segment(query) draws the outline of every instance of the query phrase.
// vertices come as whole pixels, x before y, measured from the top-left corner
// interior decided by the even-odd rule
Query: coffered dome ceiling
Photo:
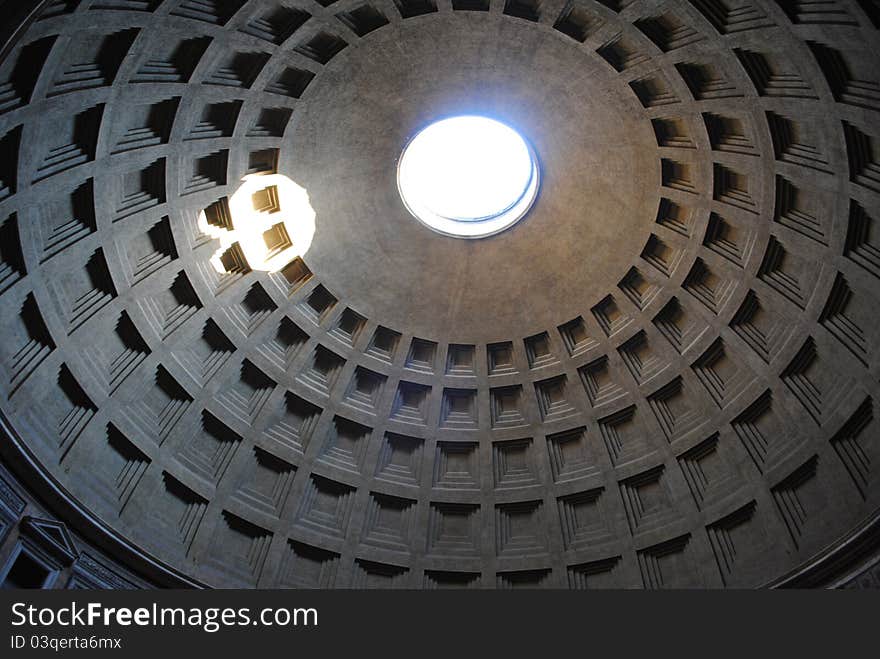
[[[432,587],[753,587],[779,582],[851,539],[876,518],[880,496],[880,441],[872,402],[878,397],[880,268],[880,44],[874,0],[576,0],[337,0],[75,0],[49,2],[0,66],[0,311],[3,414],[19,437],[15,444],[108,529],[179,574],[211,586]],[[513,227],[488,239],[462,240],[435,233],[411,217],[397,192],[397,161],[408,140],[431,121],[458,114],[489,115],[517,129],[535,149],[542,185],[533,209]],[[218,254],[224,231],[239,230],[228,204],[244,178],[278,174],[304,189],[315,218],[309,249],[276,272],[258,270],[230,238]],[[253,196],[257,210],[288,212],[270,185]]]

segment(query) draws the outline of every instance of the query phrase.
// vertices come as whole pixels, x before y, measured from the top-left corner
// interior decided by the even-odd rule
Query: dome
[[[872,401],[880,396],[880,237],[880,43],[876,5],[856,0],[283,0],[59,0],[29,3],[0,63],[0,345],[3,460],[19,485],[86,544],[149,584],[225,587],[734,588],[844,583],[877,551],[880,439]],[[407,163],[423,136],[455,117],[477,122],[476,132],[433,140],[461,161],[429,153],[412,196]]]

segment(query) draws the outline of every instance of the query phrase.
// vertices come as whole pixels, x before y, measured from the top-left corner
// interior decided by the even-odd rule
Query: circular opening
[[[398,168],[398,188],[407,209],[420,221],[435,231],[455,237],[478,238],[495,234],[507,228],[522,218],[532,205],[539,187],[539,173],[534,152],[521,135],[505,124],[482,116],[457,116],[432,123],[417,134],[405,147]]]

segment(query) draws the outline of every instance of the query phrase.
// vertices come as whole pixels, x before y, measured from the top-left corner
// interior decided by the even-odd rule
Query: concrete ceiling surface
[[[198,581],[221,587],[755,587],[775,582],[845,542],[876,517],[880,495],[880,439],[872,401],[880,395],[880,245],[874,221],[880,218],[880,13],[874,0],[573,0],[283,0],[76,0],[49,2],[0,66],[0,407],[47,475],[137,548]],[[489,115],[517,128],[536,150],[543,180],[537,202],[520,223],[488,239],[464,240],[438,235],[408,215],[396,188],[396,163],[409,138],[435,119],[469,113]],[[204,209],[219,232],[228,225],[228,200],[246,175],[281,173],[306,189],[317,220],[310,250],[279,272],[259,272],[232,249],[219,273],[210,262],[220,244],[197,224]]]

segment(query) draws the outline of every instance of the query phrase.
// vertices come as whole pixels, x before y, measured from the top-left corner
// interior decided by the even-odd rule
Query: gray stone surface
[[[0,269],[0,406],[42,466],[95,515],[145,551],[197,580],[216,586],[427,587],[755,587],[793,572],[870,520],[878,508],[878,348],[880,148],[877,14],[873,4],[842,0],[824,3],[700,1],[488,3],[489,12],[459,10],[446,1],[420,16],[409,2],[341,0],[326,7],[304,0],[283,2],[310,15],[305,23],[275,2],[83,2],[53,2],[0,67],[0,214],[4,265]],[[483,111],[510,122],[534,144],[542,165],[543,191],[529,215],[507,232],[476,242],[440,237],[408,216],[394,188],[395,162],[409,136],[440,115]],[[218,245],[196,228],[197,213],[228,194],[266,149],[279,149],[278,170],[307,188],[317,215],[317,233],[299,276],[238,271],[219,276],[207,262]],[[321,64],[320,35],[334,34],[348,45]],[[368,21],[361,5],[382,13],[388,23],[366,33]]]

